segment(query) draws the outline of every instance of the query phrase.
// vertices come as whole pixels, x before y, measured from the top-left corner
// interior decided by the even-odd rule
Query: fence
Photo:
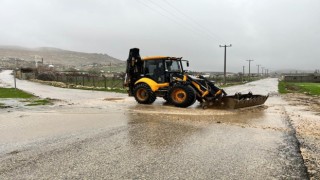
[[[62,82],[66,84],[71,84],[84,86],[101,87],[108,88],[106,87],[115,88],[122,88],[123,86],[123,78],[119,77],[107,77],[103,76],[87,75],[71,75],[65,74],[63,75],[57,75],[55,81]]]
[[[253,81],[258,80],[264,78],[264,77],[260,76],[262,77],[250,77],[250,78],[247,76],[233,76],[229,77],[226,77],[226,82],[229,83],[234,83]],[[220,77],[212,77],[208,79],[212,81],[213,81],[218,84],[223,84],[224,82],[224,77],[218,76]]]
[[[307,82],[316,83],[320,83],[320,74],[288,74],[290,75],[285,75],[283,76],[283,80],[287,82]]]
[[[98,87],[107,89],[108,88],[123,88],[123,83],[124,75],[122,74],[108,74],[108,76],[102,75],[98,75],[82,73],[63,73],[59,72],[53,73],[54,72],[48,73],[43,73],[36,76],[36,79],[44,80],[49,81],[53,81],[62,82],[68,85],[80,86],[89,87]]]

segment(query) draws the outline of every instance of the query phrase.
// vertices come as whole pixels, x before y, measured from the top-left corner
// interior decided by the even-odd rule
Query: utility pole
[[[13,71],[14,75],[14,88],[17,89],[16,84],[16,69]]]
[[[251,61],[255,61],[253,60],[245,60],[249,62],[249,82],[251,78],[250,66],[251,62]]]
[[[265,70],[266,74],[266,77],[268,77],[269,69],[267,69]]]
[[[14,88],[17,89],[16,82],[17,66],[17,58],[15,58],[15,68],[13,72],[14,74]]]
[[[264,67],[261,67],[262,71],[261,75],[262,74],[263,77],[264,75]]]
[[[243,66],[243,70],[242,81],[243,83],[243,78],[245,74],[245,66]]]
[[[223,45],[219,45],[219,47],[224,47],[224,84],[226,84],[226,48],[229,47],[233,46],[232,45],[231,43],[229,46],[227,45],[221,46]]]
[[[259,76],[260,76],[259,71],[259,69],[260,65],[257,65],[258,67],[257,71],[258,69],[257,74]]]

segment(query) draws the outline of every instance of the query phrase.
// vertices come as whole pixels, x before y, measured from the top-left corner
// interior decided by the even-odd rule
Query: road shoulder
[[[282,95],[284,99],[288,102],[288,106],[285,107],[287,113],[290,121],[291,121],[292,125],[296,131],[296,135],[300,143],[300,149],[306,166],[307,166],[309,174],[311,179],[320,179],[320,118],[320,97],[309,96],[302,94],[285,94],[287,95]]]

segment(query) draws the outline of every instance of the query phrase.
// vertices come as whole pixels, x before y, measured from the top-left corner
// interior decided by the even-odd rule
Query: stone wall
[[[284,76],[283,80],[287,82],[309,82],[320,83],[320,74],[311,74],[303,75],[299,74],[293,75],[294,74],[290,75],[284,75]]]

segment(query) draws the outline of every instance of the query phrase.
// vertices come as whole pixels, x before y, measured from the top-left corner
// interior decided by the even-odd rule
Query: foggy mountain
[[[112,57],[107,54],[97,53],[88,53],[72,51],[55,48],[49,47],[32,48],[28,48],[16,46],[0,46],[0,59],[17,58],[21,60],[30,61],[41,61],[43,57],[43,59],[45,64],[60,64],[72,66],[78,66],[91,64],[95,63],[100,64],[124,64],[124,61]]]

